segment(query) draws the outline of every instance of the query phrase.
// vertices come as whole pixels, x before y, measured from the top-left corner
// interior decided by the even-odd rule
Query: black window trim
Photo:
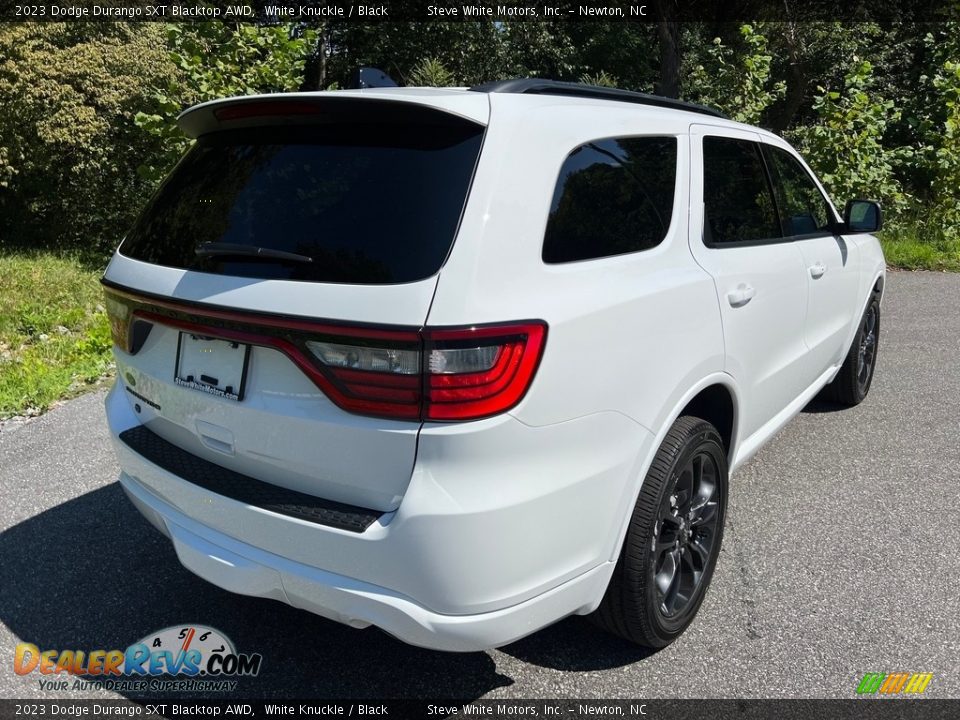
[[[680,145],[683,135],[667,133],[641,133],[637,134],[606,136],[587,140],[577,143],[565,154],[558,170],[558,177],[566,162],[574,152],[582,148],[590,147],[599,142],[650,138],[671,139],[675,140],[674,200],[668,221],[665,226],[663,239],[655,246],[643,249],[626,251],[619,253],[579,259],[555,262],[546,261],[543,256],[546,243],[546,225],[544,229],[540,246],[540,262],[547,267],[561,267],[585,263],[598,262],[629,256],[633,256],[652,251],[662,247],[675,226],[675,217],[678,208],[677,197],[681,190],[680,163]],[[555,191],[556,185],[556,180],[551,190]],[[617,159],[617,164],[623,167],[622,163]],[[545,222],[549,222],[549,211]],[[602,154],[609,154],[601,150]]]
[[[790,241],[839,236],[841,227],[833,208],[833,204],[821,188],[818,179],[799,161],[799,157],[779,146],[761,140],[761,152],[772,188],[772,172],[770,168],[771,164],[768,154],[774,149],[780,150],[796,161],[809,180],[813,181],[813,185],[827,208],[830,223],[828,228],[811,233],[798,234],[787,237]],[[778,218],[780,213],[779,203],[774,192],[774,202],[778,209]]]
[[[707,221],[706,206],[703,202],[701,237],[704,246],[710,249],[740,248],[767,245],[776,245],[826,237],[840,237],[840,225],[836,220],[835,214],[832,210],[832,203],[829,202],[817,183],[813,184],[826,202],[831,216],[831,226],[827,229],[811,233],[728,242],[716,242],[709,238],[710,230]],[[767,148],[780,147],[769,143],[762,138],[758,141],[729,135],[712,134],[701,136],[701,185],[703,181],[703,140],[709,137],[745,142],[757,145],[760,152],[769,191],[771,195],[776,216],[778,227],[782,228],[780,204],[773,186],[773,180]]]

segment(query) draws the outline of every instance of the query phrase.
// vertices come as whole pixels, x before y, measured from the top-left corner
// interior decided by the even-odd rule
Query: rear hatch
[[[198,106],[181,116],[181,126],[198,140],[151,200],[113,258],[104,279],[116,348],[119,381],[143,423],[153,432],[192,454],[257,479],[331,500],[382,511],[396,509],[410,479],[420,424],[420,338],[440,269],[454,241],[480,151],[488,109],[486,96],[480,93],[369,91],[243,98]]]

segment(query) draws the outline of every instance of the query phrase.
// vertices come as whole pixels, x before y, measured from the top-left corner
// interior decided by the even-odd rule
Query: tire
[[[837,376],[826,388],[826,397],[842,405],[849,406],[856,406],[865,399],[870,389],[876,365],[880,328],[880,307],[878,294],[874,293],[865,311],[852,344]]]
[[[601,604],[590,617],[595,624],[634,643],[651,648],[664,648],[682,634],[695,617],[711,580],[722,540],[728,488],[728,467],[722,439],[713,425],[697,417],[682,416],[674,423],[656,454],[636,503],[617,565]]]

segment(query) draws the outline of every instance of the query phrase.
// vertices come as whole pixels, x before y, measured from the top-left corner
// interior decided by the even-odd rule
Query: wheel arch
[[[882,306],[885,287],[885,277],[886,279],[885,267],[882,267],[872,274],[872,278],[865,293],[862,285],[861,288],[861,298],[858,313],[854,316],[844,347],[844,358],[849,351],[857,332],[859,325],[868,306],[873,299],[877,298]],[[835,378],[836,374],[832,374],[830,381]],[[840,367],[839,365],[836,370],[839,371]]]
[[[717,372],[703,378],[677,397],[668,411],[663,414],[663,421],[657,424],[657,431],[651,443],[647,446],[632,483],[620,506],[622,510],[619,527],[609,558],[614,564],[619,556],[625,539],[635,504],[638,500],[643,483],[655,456],[670,429],[679,417],[685,414],[695,414],[717,427],[723,439],[729,466],[735,455],[739,439],[738,426],[741,418],[740,403],[741,394],[734,378],[727,373]],[[718,427],[717,422],[725,427]]]
[[[723,440],[725,453],[729,462],[732,458],[732,451],[735,434],[736,406],[732,391],[727,385],[717,382],[702,389],[679,411],[671,424],[678,418],[685,415],[692,415],[708,421],[716,428]]]

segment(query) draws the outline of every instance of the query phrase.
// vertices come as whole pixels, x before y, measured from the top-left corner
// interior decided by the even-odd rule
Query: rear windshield
[[[217,274],[257,278],[364,284],[406,283],[428,277],[438,272],[453,242],[481,146],[483,127],[453,119],[445,123],[424,125],[356,123],[219,132],[201,138],[162,185],[120,247],[121,254],[150,263]],[[246,248],[262,248],[303,257],[250,256]]]

